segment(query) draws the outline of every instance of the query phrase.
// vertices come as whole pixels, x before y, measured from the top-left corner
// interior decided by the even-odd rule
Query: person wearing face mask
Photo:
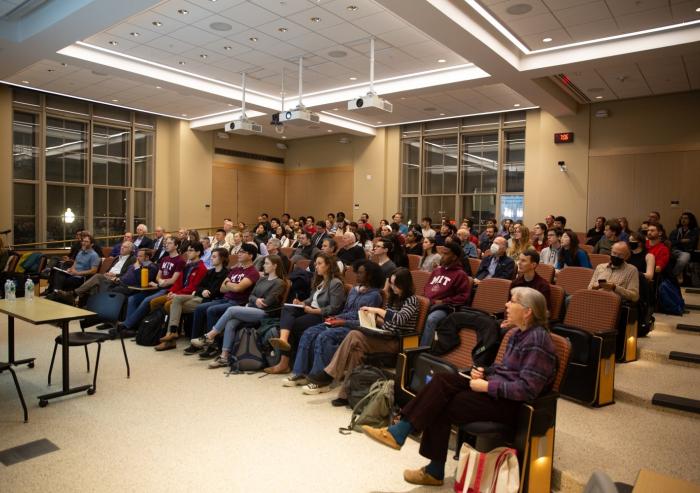
[[[653,280],[655,269],[655,257],[650,253],[646,251],[645,244],[646,239],[640,232],[633,232],[630,236],[628,244],[631,252],[630,258],[626,261],[637,268],[639,272],[643,274],[647,281],[652,282]]]
[[[588,289],[609,291],[617,294],[623,299],[632,302],[636,302],[639,298],[639,276],[637,268],[625,262],[630,256],[630,251],[628,245],[624,242],[619,241],[612,245],[610,258],[610,262],[605,264],[599,264],[596,268],[589,284]]]
[[[491,255],[483,258],[478,269],[473,283],[477,285],[483,280],[489,278],[498,278],[512,280],[515,272],[515,264],[514,260],[506,255],[507,241],[504,237],[499,236],[495,238],[490,248]]]

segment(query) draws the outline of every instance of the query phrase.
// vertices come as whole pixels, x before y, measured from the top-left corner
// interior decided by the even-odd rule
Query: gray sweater
[[[285,287],[283,279],[277,278],[269,280],[266,274],[258,279],[249,297],[248,307],[258,307],[255,303],[258,298],[263,298],[265,303],[268,306],[263,310],[269,314],[279,311],[283,303],[282,296]]]
[[[339,313],[343,308],[345,301],[345,292],[343,282],[337,278],[333,278],[328,284],[323,287],[317,298],[317,303],[321,310],[321,317],[327,317]],[[314,290],[312,287],[312,292],[310,297],[304,301],[305,304],[310,306],[313,300]]]

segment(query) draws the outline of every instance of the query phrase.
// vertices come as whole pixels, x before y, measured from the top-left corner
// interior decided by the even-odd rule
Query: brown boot
[[[279,364],[272,367],[265,368],[263,371],[266,373],[271,374],[285,374],[290,373],[291,369],[287,366],[283,366]]]
[[[404,470],[404,480],[409,483],[418,485],[433,486],[440,486],[444,484],[444,480],[437,479],[432,476],[425,471],[425,467],[417,470]]]
[[[160,338],[160,342],[162,342],[175,341],[179,336],[177,332],[175,332],[169,331],[164,337]]]
[[[153,348],[157,351],[162,351],[174,349],[176,348],[176,344],[175,340],[170,340],[172,341],[168,341],[162,342],[158,345]]]

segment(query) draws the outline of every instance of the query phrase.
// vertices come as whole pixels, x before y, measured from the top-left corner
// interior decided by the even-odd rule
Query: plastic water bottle
[[[4,285],[4,299],[8,301],[10,300],[10,289],[9,285],[10,281],[11,280],[7,279]]]
[[[25,283],[25,300],[28,301],[33,301],[34,297],[34,284],[31,278],[27,278],[26,282]]]
[[[14,281],[10,280],[9,281],[9,300],[12,301],[16,301],[16,286]]]

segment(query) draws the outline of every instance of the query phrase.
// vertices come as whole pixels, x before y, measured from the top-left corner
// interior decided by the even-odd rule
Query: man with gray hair
[[[337,256],[339,260],[341,260],[346,267],[351,266],[358,260],[362,260],[367,258],[365,251],[362,245],[358,245],[356,234],[350,231],[346,231],[342,236],[343,240],[343,245]]]
[[[253,263],[254,267],[259,271],[262,272],[265,258],[270,255],[278,255],[281,259],[286,273],[289,274],[291,267],[291,262],[288,257],[281,252],[281,241],[277,238],[269,238],[266,244],[267,250],[267,256],[259,255]]]
[[[133,239],[134,250],[144,249],[153,249],[153,240],[146,236],[148,232],[147,226],[144,224],[139,224],[136,228],[136,238]]]
[[[631,253],[626,242],[618,241],[612,245],[609,263],[599,264],[596,268],[589,284],[588,289],[596,290],[601,289],[615,293],[625,300],[632,302],[636,302],[639,298],[639,274],[637,268],[626,262],[629,258]]]
[[[128,269],[136,260],[134,253],[133,243],[125,240],[120,247],[120,255],[114,261],[110,269],[105,274],[96,274],[87,279],[84,283],[73,291],[65,293],[85,299],[92,295],[106,291],[110,287],[118,283],[120,277],[126,273]]]

